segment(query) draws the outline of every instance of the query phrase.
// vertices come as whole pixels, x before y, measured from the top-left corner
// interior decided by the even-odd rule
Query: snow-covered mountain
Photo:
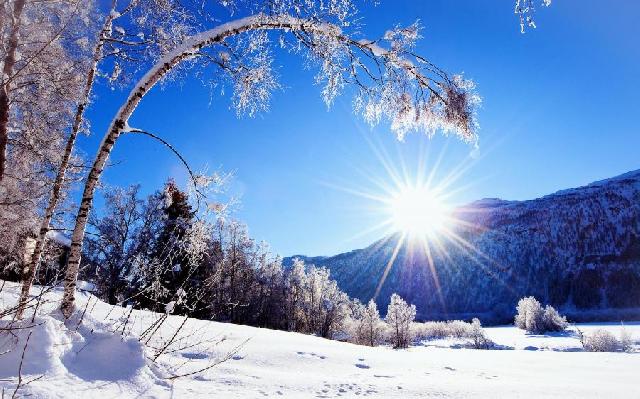
[[[476,315],[497,319],[512,317],[514,305],[519,297],[532,294],[545,303],[551,303],[566,310],[640,307],[640,170],[578,188],[565,190],[533,200],[523,201],[506,201],[498,199],[484,199],[457,209],[454,217],[464,222],[453,229],[457,238],[440,239],[440,243],[432,240],[429,245],[434,267],[429,267],[429,256],[421,246],[409,243],[401,247],[377,298],[379,308],[385,309],[391,293],[396,292],[417,306],[419,318],[462,317]],[[396,246],[399,236],[393,234],[365,248],[330,257],[301,257],[308,263],[327,267],[342,289],[353,296],[367,302],[372,297]]]

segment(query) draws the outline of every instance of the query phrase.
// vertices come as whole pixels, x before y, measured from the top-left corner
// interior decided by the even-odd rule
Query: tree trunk
[[[68,319],[74,312],[75,290],[81,257],[82,245],[89,212],[92,206],[93,199],[98,182],[115,142],[123,132],[127,131],[129,119],[144,96],[151,89],[175,67],[183,61],[192,57],[205,47],[220,43],[227,38],[249,31],[260,30],[290,30],[312,32],[326,29],[326,25],[307,21],[287,15],[267,16],[260,14],[229,22],[186,39],[184,43],[156,63],[140,80],[131,92],[113,120],[100,146],[85,185],[73,232],[70,253],[64,283],[64,293],[61,308],[63,315]]]
[[[69,162],[72,155],[76,140],[82,124],[84,111],[88,105],[99,62],[102,56],[102,50],[104,41],[111,29],[115,13],[111,13],[107,17],[100,33],[99,39],[94,50],[92,62],[91,66],[87,74],[87,78],[82,96],[76,110],[73,126],[66,143],[64,154],[60,163],[48,204],[43,217],[33,253],[30,261],[24,271],[22,288],[17,313],[17,318],[21,318],[28,300],[29,292],[41,261],[42,254],[46,240],[46,235],[49,230],[52,218],[60,198]]]
[[[3,179],[6,167],[6,152],[8,141],[8,129],[10,109],[9,90],[10,92],[10,80],[16,60],[16,52],[18,45],[18,38],[20,27],[22,12],[25,4],[25,0],[15,0],[12,15],[12,24],[9,38],[7,44],[7,51],[5,56],[3,68],[2,83],[0,87],[0,183]]]

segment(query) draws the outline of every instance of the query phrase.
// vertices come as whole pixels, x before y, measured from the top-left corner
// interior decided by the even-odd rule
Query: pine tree
[[[164,311],[166,306],[171,302],[175,304],[171,308],[172,312],[179,313],[188,313],[190,309],[189,300],[186,296],[188,291],[188,287],[198,265],[193,265],[184,245],[189,228],[193,222],[194,213],[188,201],[188,195],[179,189],[173,180],[169,180],[165,186],[162,198],[164,202],[162,209],[163,219],[163,224],[151,254],[151,263],[147,266],[153,268],[147,273],[155,277],[145,283],[152,285],[144,289],[149,292],[143,296],[147,297],[146,306],[156,311]]]

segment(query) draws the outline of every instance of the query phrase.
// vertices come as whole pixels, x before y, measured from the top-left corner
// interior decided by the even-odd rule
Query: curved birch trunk
[[[77,107],[71,132],[67,140],[64,153],[60,163],[48,204],[43,218],[40,227],[34,250],[29,263],[25,268],[24,273],[21,294],[16,315],[18,319],[22,318],[28,300],[30,288],[33,284],[38,267],[41,262],[42,254],[46,240],[46,236],[50,227],[50,223],[60,198],[62,189],[64,182],[66,173],[76,140],[82,124],[84,112],[88,104],[96,74],[98,64],[102,56],[102,50],[105,39],[112,28],[113,20],[116,14],[110,13],[106,18],[93,54],[92,63],[88,73],[82,97]]]
[[[274,29],[316,32],[326,29],[329,25],[316,23],[286,15],[268,16],[260,14],[229,22],[186,39],[184,43],[156,63],[138,82],[112,121],[100,145],[95,159],[85,184],[83,193],[74,228],[69,258],[64,283],[64,292],[61,308],[63,315],[68,319],[74,312],[75,291],[85,230],[94,195],[98,182],[115,142],[123,132],[129,131],[128,121],[140,102],[147,92],[151,89],[175,67],[183,61],[196,55],[200,49],[219,43],[228,38],[252,30],[276,30]]]
[[[20,28],[22,13],[25,4],[25,0],[15,0],[12,16],[12,23],[11,32],[8,40],[7,47],[2,73],[2,83],[0,87],[0,183],[3,179],[6,166],[6,150],[8,142],[8,127],[10,111],[9,90],[10,80],[16,60],[16,52],[18,44],[18,37]]]

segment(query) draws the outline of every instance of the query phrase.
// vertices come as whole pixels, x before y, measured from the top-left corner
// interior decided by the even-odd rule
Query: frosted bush
[[[459,320],[455,320],[451,321],[434,321],[422,323],[414,323],[413,328],[416,340],[423,340],[447,338],[468,338],[472,336],[472,324]]]
[[[562,316],[552,307],[548,305],[544,308],[543,319],[543,324],[545,331],[563,331],[567,328],[568,324],[565,316]]]
[[[473,318],[471,325],[471,344],[474,349],[489,349],[495,345],[486,335],[484,331],[478,318]]]
[[[568,324],[565,317],[560,315],[554,308],[548,305],[544,309],[541,305],[533,296],[520,299],[516,308],[517,312],[514,322],[517,327],[533,334],[541,334],[550,331],[561,331],[565,330]]]
[[[625,329],[624,325],[623,325],[620,332],[620,346],[622,351],[627,352],[632,352],[633,350],[633,345],[632,347],[633,342],[631,336],[627,330]]]
[[[582,339],[581,337],[582,344],[585,350],[591,352],[614,352],[618,350],[620,344],[616,338],[611,332],[602,329],[598,329],[589,334],[582,334]]]

